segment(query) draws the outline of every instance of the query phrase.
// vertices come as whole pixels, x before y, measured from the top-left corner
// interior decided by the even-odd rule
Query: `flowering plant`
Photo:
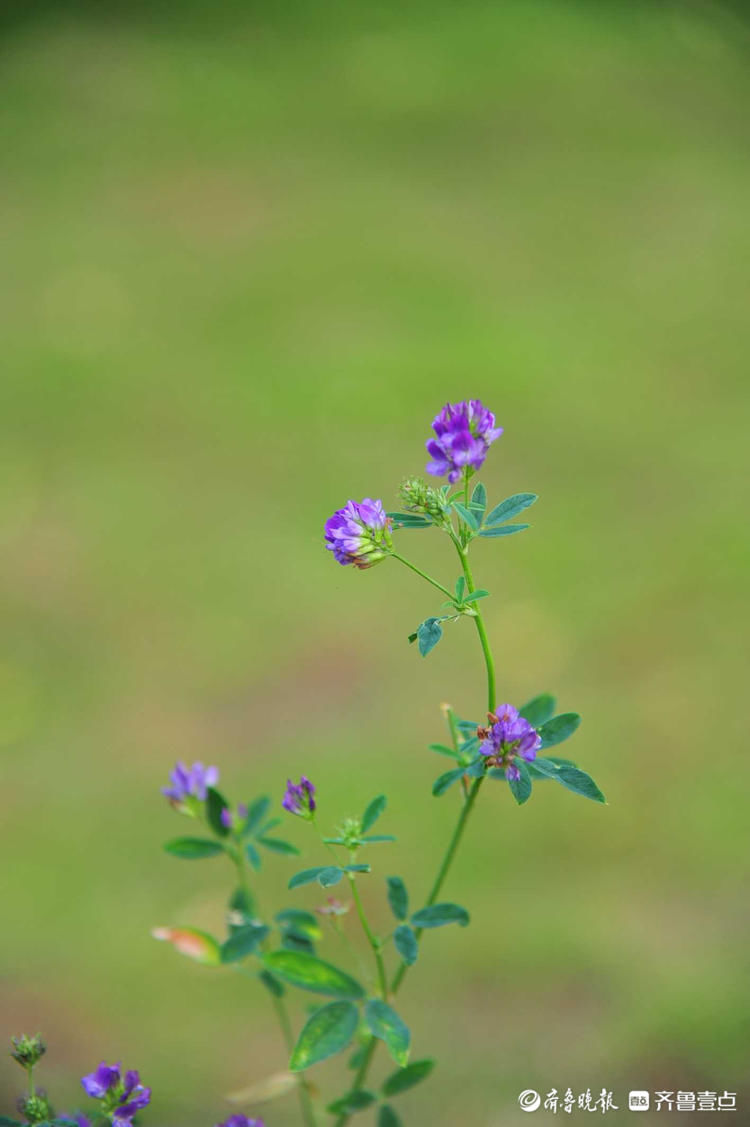
[[[574,712],[557,713],[554,697],[543,691],[521,705],[497,702],[495,666],[481,607],[489,592],[475,583],[469,556],[475,541],[503,539],[530,527],[514,521],[538,499],[533,493],[517,493],[491,506],[484,483],[473,481],[503,429],[478,399],[445,406],[433,421],[427,473],[448,480],[441,486],[411,477],[401,484],[402,511],[387,511],[380,500],[347,501],[325,524],[325,544],[338,564],[363,570],[392,559],[400,563],[442,595],[437,613],[421,621],[408,637],[423,658],[442,640],[445,623],[470,619],[479,641],[486,680],[486,718],[466,719],[445,704],[446,742],[429,746],[452,763],[431,785],[436,799],[455,788],[457,810],[445,851],[427,891],[414,900],[400,875],[389,875],[374,888],[372,847],[397,841],[394,835],[372,832],[388,806],[385,795],[375,796],[360,816],[346,816],[332,829],[322,829],[320,819],[330,822],[326,802],[308,777],[288,781],[279,808],[311,825],[316,863],[293,874],[286,884],[291,900],[271,914],[261,909],[252,883],[266,853],[292,857],[300,850],[273,832],[280,823],[267,796],[234,804],[219,789],[219,770],[214,766],[176,764],[164,793],[175,812],[194,821],[200,832],[171,839],[165,849],[184,861],[222,857],[234,873],[223,938],[191,927],[157,926],[152,934],[198,962],[250,975],[266,989],[287,1048],[286,1067],[264,1082],[229,1098],[237,1105],[250,1108],[295,1091],[304,1127],[318,1127],[325,1113],[336,1127],[344,1127],[355,1113],[372,1108],[379,1127],[400,1127],[397,1096],[427,1079],[436,1063],[429,1056],[411,1060],[411,1033],[397,1009],[397,996],[429,930],[471,922],[467,908],[440,897],[474,807],[487,781],[499,783],[520,806],[528,801],[536,784],[555,782],[575,794],[602,803],[605,798],[590,776],[569,759],[548,753],[576,732],[581,718]],[[27,1123],[130,1126],[150,1101],[150,1090],[141,1085],[138,1073],[103,1063],[82,1081],[83,1089],[98,1104],[92,1120],[84,1114],[55,1120],[48,1099],[33,1087],[33,1068],[44,1050],[37,1038],[18,1038],[12,1054],[29,1073],[29,1092],[19,1105]],[[457,554],[459,577],[449,586],[435,579],[403,554],[402,544],[414,531],[431,529],[448,538]],[[351,910],[372,963],[368,970],[320,957],[324,924],[352,945],[344,920]],[[343,1052],[347,1071],[339,1092],[323,1101],[308,1075],[318,1063]],[[394,924],[388,935],[375,934],[365,902],[380,891],[388,901]],[[327,891],[337,886],[347,889],[348,899],[327,896],[310,911],[296,900],[298,888],[314,887]],[[394,1063],[378,1084],[372,1084],[371,1073],[381,1041]],[[263,1121],[237,1112],[216,1127],[263,1127]],[[296,1011],[299,997],[316,1000],[304,1018]]]

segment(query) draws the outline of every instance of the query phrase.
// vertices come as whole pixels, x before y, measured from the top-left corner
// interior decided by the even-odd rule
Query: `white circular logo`
[[[519,1095],[518,1100],[520,1108],[525,1112],[532,1112],[537,1110],[541,1104],[541,1097],[539,1093],[534,1090],[525,1090]]]

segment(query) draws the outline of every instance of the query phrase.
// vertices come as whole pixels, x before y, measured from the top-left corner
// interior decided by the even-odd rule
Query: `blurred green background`
[[[541,785],[521,810],[502,787],[487,787],[445,894],[472,908],[472,927],[431,934],[400,1002],[419,1056],[441,1058],[434,1079],[401,1102],[406,1123],[516,1125],[520,1089],[586,1089],[675,1088],[743,1091],[748,1056],[748,866],[743,652],[749,536],[739,494],[746,475],[750,154],[747,143],[750,35],[740,10],[708,4],[474,3],[181,7],[109,11],[46,5],[4,24],[0,64],[2,294],[0,731],[3,797],[2,1027],[6,1033],[42,1028],[50,1044],[44,1075],[61,1108],[77,1101],[77,1078],[104,1057],[139,1067],[156,1092],[149,1121],[160,1127],[206,1127],[228,1113],[222,1096],[285,1065],[264,992],[249,979],[196,966],[149,938],[153,924],[219,926],[232,874],[219,863],[185,864],[163,854],[162,841],[184,829],[158,793],[175,758],[216,763],[233,798],[281,793],[287,775],[313,775],[326,828],[384,789],[398,846],[381,847],[366,899],[379,926],[387,928],[382,876],[401,871],[419,899],[456,815],[457,793],[433,800],[429,785],[447,764],[424,749],[442,736],[441,700],[476,718],[483,714],[483,669],[473,630],[463,621],[425,662],[406,643],[406,634],[437,607],[429,589],[393,563],[362,574],[336,566],[322,547],[322,521],[349,497],[382,496],[392,506],[400,477],[423,469],[430,422],[445,400],[481,396],[505,428],[482,474],[494,500],[523,489],[541,494],[528,535],[476,546],[475,568],[498,657],[500,698],[518,702],[546,689],[585,718],[571,751],[608,793],[608,808]],[[448,582],[457,574],[448,543],[403,532],[411,557]],[[259,891],[268,903],[300,864],[280,857],[266,864]],[[3,1110],[10,1110],[21,1076],[9,1060],[0,1066]],[[266,1109],[268,1127],[298,1124],[293,1098]],[[306,826],[294,821],[287,834],[320,863]],[[315,1073],[332,1097],[334,1067]],[[307,888],[282,902],[316,904]]]

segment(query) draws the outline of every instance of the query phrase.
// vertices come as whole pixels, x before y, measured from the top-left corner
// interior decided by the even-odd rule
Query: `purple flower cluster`
[[[256,1118],[251,1119],[241,1114],[231,1115],[223,1124],[217,1124],[216,1127],[265,1127],[264,1121]]]
[[[182,762],[178,762],[170,775],[171,786],[162,788],[162,793],[175,803],[183,803],[187,799],[193,797],[201,801],[205,801],[207,794],[207,788],[215,786],[219,778],[219,770],[214,766],[206,767],[201,762],[196,762],[189,768]]]
[[[447,474],[449,482],[453,484],[460,478],[467,467],[477,470],[482,466],[491,443],[503,433],[503,428],[495,426],[495,416],[478,400],[470,400],[454,404],[447,404],[435,418],[432,425],[436,437],[427,441],[426,448],[432,459],[427,465],[427,471],[435,476],[443,476]]]
[[[222,808],[220,815],[221,822],[226,829],[231,830],[235,828],[239,823],[243,822],[247,819],[248,811],[248,806],[243,803],[238,803],[236,815],[227,807]]]
[[[479,729],[477,733],[481,740],[480,751],[493,766],[504,768],[507,780],[514,781],[520,780],[520,771],[513,761],[517,755],[527,761],[533,761],[542,743],[541,737],[528,721],[521,716],[516,708],[509,704],[502,704],[489,718],[491,723],[488,727]]]
[[[123,1080],[120,1064],[109,1066],[103,1061],[95,1072],[83,1077],[81,1083],[88,1096],[101,1101],[102,1111],[111,1121],[112,1127],[130,1127],[137,1112],[149,1104],[151,1097],[151,1089],[140,1084],[139,1074],[136,1070],[127,1071]]]
[[[325,539],[327,549],[333,552],[335,560],[343,565],[352,564],[358,568],[365,569],[385,558],[392,546],[391,532],[392,522],[385,512],[382,501],[366,498],[361,502],[348,501],[346,505],[331,516],[325,526]]]
[[[295,784],[289,779],[282,803],[283,808],[289,812],[310,819],[316,808],[315,795],[315,788],[311,781],[302,775],[299,784]]]

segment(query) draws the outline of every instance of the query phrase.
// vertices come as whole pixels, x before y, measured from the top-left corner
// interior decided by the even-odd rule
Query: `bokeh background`
[[[445,894],[472,907],[472,927],[431,934],[399,1005],[413,1030],[416,1056],[438,1055],[439,1072],[400,1104],[406,1123],[505,1125],[526,1121],[515,1102],[521,1088],[634,1089],[737,1089],[748,1113],[748,878],[745,630],[748,530],[739,500],[747,469],[750,32],[741,8],[690,3],[430,3],[92,7],[48,4],[4,16],[0,57],[2,285],[0,726],[3,808],[2,1034],[42,1028],[50,1044],[44,1073],[62,1108],[77,1100],[77,1078],[104,1057],[138,1065],[156,1092],[149,1121],[160,1127],[202,1127],[225,1117],[224,1094],[283,1068],[285,1056],[259,985],[192,964],[149,937],[153,924],[219,925],[232,874],[215,861],[189,865],[166,856],[161,843],[183,829],[158,793],[175,758],[217,763],[230,796],[280,795],[286,775],[313,775],[327,826],[385,790],[398,847],[382,847],[365,896],[378,925],[387,927],[382,876],[401,871],[418,900],[455,817],[456,792],[434,801],[429,786],[446,765],[425,747],[443,736],[439,702],[481,717],[484,676],[473,630],[461,622],[425,662],[405,643],[408,630],[437,607],[429,589],[393,563],[363,574],[337,567],[321,546],[322,521],[349,497],[382,496],[392,506],[401,476],[422,470],[430,421],[445,400],[480,395],[506,429],[483,473],[492,497],[538,491],[530,534],[476,546],[475,567],[498,657],[500,698],[518,702],[546,689],[585,718],[572,750],[609,795],[604,808],[548,786],[520,810],[502,788],[487,788]],[[412,533],[410,555],[446,581],[456,578],[448,544]],[[259,892],[270,901],[300,863],[283,857],[267,862]],[[0,1064],[0,1092],[9,1111],[21,1076],[10,1061]],[[299,1123],[289,1097],[265,1109],[269,1127]],[[302,822],[286,827],[311,864],[321,860]],[[328,1066],[315,1073],[333,1097]]]

